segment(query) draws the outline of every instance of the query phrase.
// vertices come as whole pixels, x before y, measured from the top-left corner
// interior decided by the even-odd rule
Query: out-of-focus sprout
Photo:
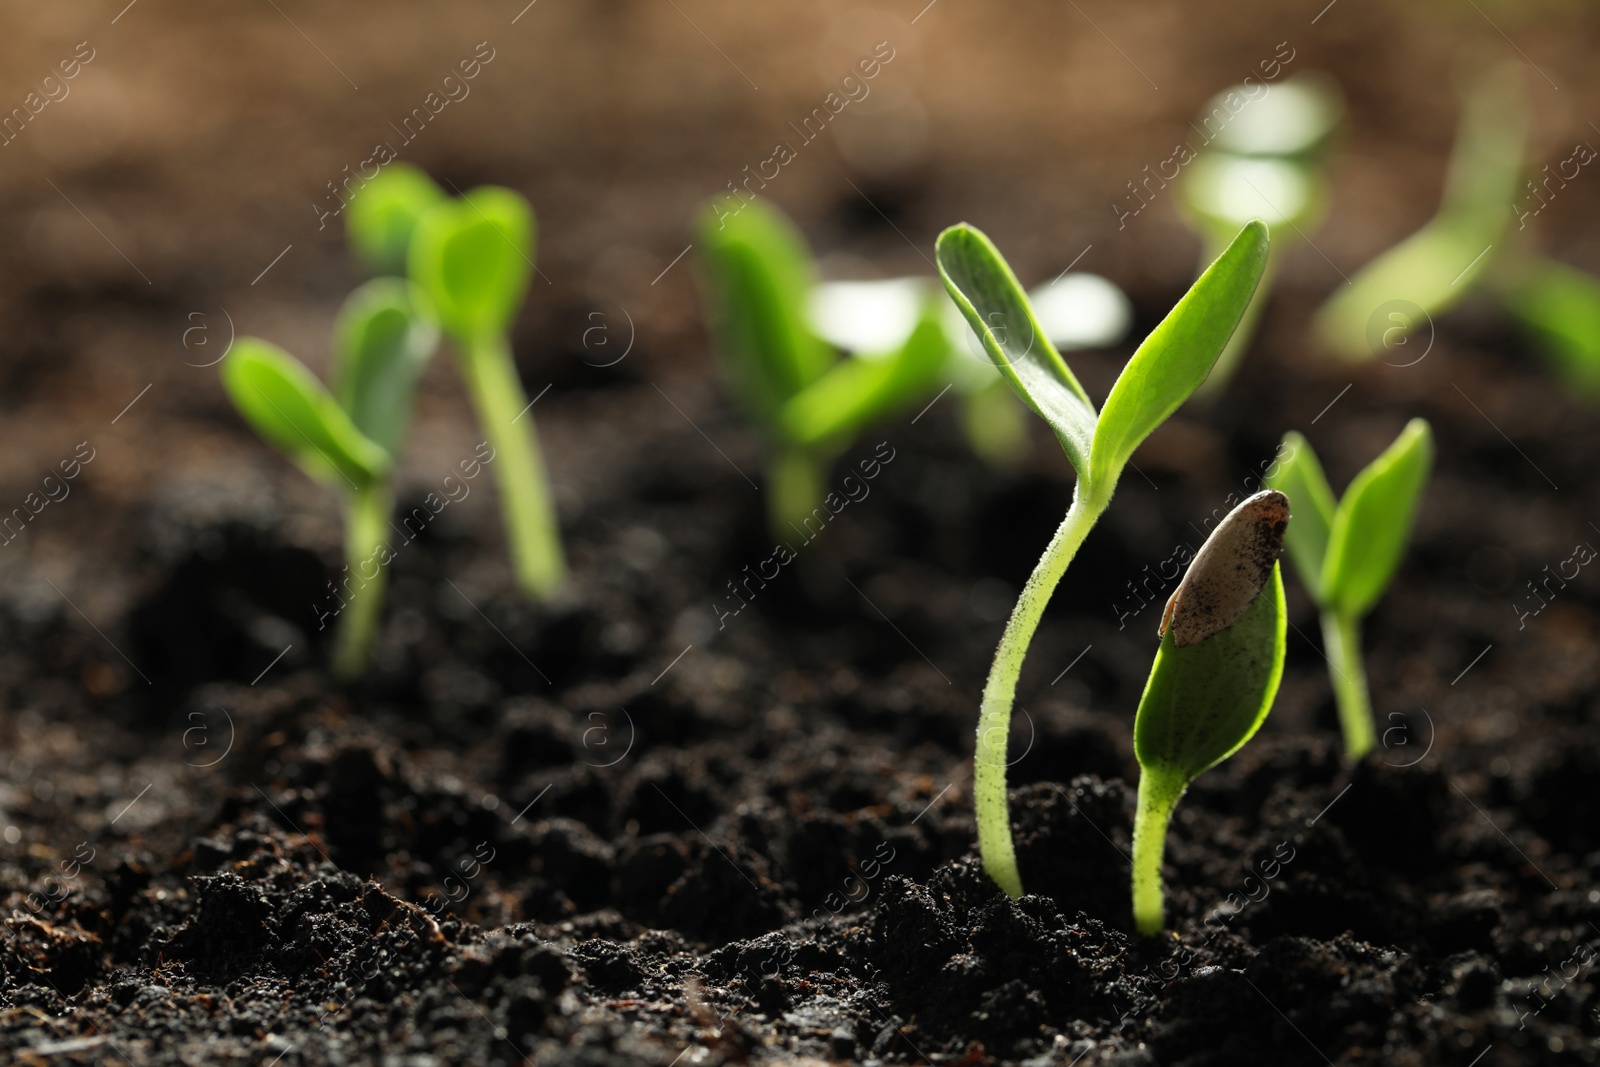
[[[1501,293],[1506,307],[1535,340],[1562,379],[1593,401],[1600,400],[1600,277],[1544,258],[1525,263],[1514,277],[1502,283]]]
[[[1226,113],[1223,99],[1268,89],[1235,113],[1184,171],[1179,201],[1192,225],[1202,238],[1201,266],[1211,263],[1244,224],[1256,217],[1268,223],[1273,245],[1262,287],[1198,395],[1214,396],[1224,389],[1249,345],[1283,249],[1295,238],[1304,239],[1319,226],[1327,210],[1327,182],[1324,165],[1325,149],[1343,113],[1343,99],[1335,83],[1327,76],[1307,71],[1272,87],[1237,87],[1215,97],[1203,114]]]
[[[868,305],[881,296],[890,310],[885,322],[868,325],[872,335],[866,348],[842,358],[811,323],[815,270],[810,251],[795,226],[782,212],[762,201],[753,201],[732,215],[707,208],[699,224],[703,287],[717,349],[734,394],[769,439],[766,486],[769,526],[775,536],[786,537],[801,529],[823,501],[827,466],[867,427],[932,396],[949,348],[936,291],[887,290],[867,296]],[[828,297],[840,318],[855,329],[861,329],[863,295],[849,292]]]
[[[1406,334],[1462,300],[1496,257],[1490,252],[1502,243],[1514,218],[1512,207],[1522,183],[1526,142],[1526,110],[1517,69],[1502,66],[1486,74],[1464,94],[1464,105],[1440,210],[1421,229],[1365,266],[1332,296],[1318,313],[1315,330],[1333,354],[1352,360],[1366,360],[1401,342]]]
[[[422,169],[403,163],[392,163],[368,182],[350,202],[346,215],[347,240],[354,254],[377,275],[405,276],[410,242],[418,220],[428,209],[448,199],[447,195]]]

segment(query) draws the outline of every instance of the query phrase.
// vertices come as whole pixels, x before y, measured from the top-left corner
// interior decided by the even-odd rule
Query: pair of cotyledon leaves
[[[1395,441],[1351,482],[1342,499],[1336,501],[1313,449],[1303,436],[1292,432],[1283,439],[1290,453],[1278,462],[1278,471],[1267,480],[1290,498],[1297,518],[1286,538],[1291,560],[1318,606],[1347,618],[1359,618],[1368,613],[1385,591],[1402,557],[1423,486],[1431,466],[1433,451],[1431,432],[1426,420],[1412,419]]]
[[[1104,507],[1135,448],[1203,384],[1255,293],[1267,260],[1268,230],[1259,220],[1245,226],[1131,357],[1099,412],[1039,326],[1020,284],[992,243],[978,230],[964,224],[945,231],[938,240],[938,266],[948,289],[992,359],[1025,402],[1051,426],[1078,475],[1080,493]],[[1227,517],[1196,558],[1162,622],[1162,642],[1136,718],[1135,749],[1142,766],[1162,773],[1173,791],[1244,744],[1265,719],[1282,673],[1286,617],[1277,556],[1288,520],[1288,502],[1277,492],[1253,496]]]
[[[336,327],[331,391],[287,351],[255,338],[241,338],[223,366],[223,379],[232,399],[255,430],[316,480],[361,490],[388,476],[403,443],[417,381],[436,346],[440,328],[463,344],[505,333],[528,288],[535,237],[534,217],[525,200],[511,190],[484,186],[454,201],[405,181],[374,184],[372,201],[351,228],[352,244],[377,269],[390,269],[403,260],[412,279],[380,278],[363,285],[346,302]],[[351,204],[352,211],[365,202],[359,196]]]
[[[722,350],[737,393],[763,424],[785,443],[805,448],[850,440],[866,426],[919,398],[937,378],[948,352],[938,306],[929,300],[909,336],[891,352],[840,359],[808,322],[808,308],[817,282],[812,257],[796,227],[779,211],[758,200],[743,205],[736,214],[707,210],[699,225],[699,240],[715,308]]]

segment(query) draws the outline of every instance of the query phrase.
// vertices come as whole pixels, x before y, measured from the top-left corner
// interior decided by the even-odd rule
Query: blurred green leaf
[[[1320,584],[1324,606],[1352,619],[1365,615],[1382,595],[1391,580],[1408,541],[1417,505],[1431,467],[1433,452],[1431,429],[1425,420],[1413,419],[1389,448],[1355,477],[1338,505],[1333,517]]]
[[[385,475],[392,464],[388,452],[358,431],[343,408],[309,370],[282,349],[253,337],[240,337],[222,366],[222,380],[231,400],[256,432],[317,480],[361,490]]]
[[[792,443],[807,446],[853,438],[862,428],[923,398],[938,377],[948,355],[949,346],[938,306],[929,302],[913,331],[897,351],[877,358],[853,357],[843,359],[787,402],[779,419],[785,438]]]
[[[438,332],[422,306],[426,299],[412,283],[396,278],[380,278],[366,283],[351,294],[342,308],[334,331],[334,360],[331,374],[334,395],[362,433],[398,458],[408,426],[417,382],[437,346]]]
[[[1277,461],[1277,472],[1267,479],[1267,484],[1290,498],[1293,519],[1286,533],[1287,551],[1303,583],[1316,601],[1322,602],[1321,578],[1337,502],[1311,444],[1299,433],[1291,431],[1282,438],[1289,455]]]
[[[948,292],[991,358],[1021,398],[1052,427],[1082,481],[1088,483],[1091,443],[1095,434],[1096,413],[1091,401],[1036,319],[1022,286],[991,241],[980,231],[965,223],[947,229],[938,237],[936,254],[939,270]]]
[[[1090,485],[1113,485],[1138,444],[1177,409],[1206,378],[1250,302],[1266,264],[1269,243],[1267,226],[1258,220],[1248,224],[1137,349],[1113,387],[1093,431]]]
[[[1600,277],[1550,260],[1539,260],[1520,275],[1518,283],[1503,295],[1507,307],[1525,328],[1533,334],[1542,352],[1551,360],[1564,382],[1584,391],[1592,399],[1600,396]]]
[[[410,278],[425,292],[446,332],[459,339],[481,339],[506,334],[524,299],[532,273],[535,244],[535,217],[525,198],[507,188],[484,186],[430,208],[419,220],[409,251]]]
[[[711,309],[718,352],[739,399],[769,428],[777,421],[786,402],[815,381],[835,362],[834,352],[815,335],[808,323],[808,309],[815,278],[810,253],[799,231],[781,211],[759,200],[745,204],[737,213],[721,213],[709,206],[701,216],[697,241],[704,266],[703,283]]]
[[[377,274],[398,276],[406,273],[409,243],[418,220],[428,209],[447,200],[447,195],[421,169],[404,163],[391,163],[358,190],[346,209],[346,229],[348,241],[356,255]]]

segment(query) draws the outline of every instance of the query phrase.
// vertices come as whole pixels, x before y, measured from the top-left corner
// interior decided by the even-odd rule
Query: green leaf
[[[1038,322],[1020,283],[992,242],[981,231],[964,223],[946,229],[937,239],[936,254],[940,274],[951,297],[990,356],[1022,400],[1052,427],[1081,481],[1089,482],[1090,447],[1095,431],[1096,412],[1091,401]]]
[[[771,426],[779,417],[784,404],[826,372],[835,361],[834,352],[813,333],[807,318],[808,301],[816,280],[811,255],[799,231],[781,211],[757,199],[730,213],[709,205],[702,214],[698,229],[703,289],[710,307],[717,349],[740,400],[761,420]]]
[[[1325,606],[1354,619],[1365,615],[1382,595],[1396,571],[1410,533],[1415,511],[1432,463],[1433,449],[1431,430],[1426,420],[1413,419],[1389,448],[1354,478],[1334,514],[1321,579]]]
[[[1178,647],[1173,628],[1165,632],[1137,712],[1134,730],[1135,754],[1141,766],[1162,776],[1189,781],[1234,753],[1256,733],[1270,710],[1283,672],[1287,620],[1280,567],[1273,563],[1270,577],[1243,615],[1230,626],[1195,644]]]
[[[282,349],[255,338],[240,338],[221,367],[222,380],[231,400],[256,432],[318,481],[358,489],[366,488],[388,473],[391,465],[390,454],[359,431],[336,400],[308,369]]]
[[[924,396],[940,374],[950,350],[938,306],[930,303],[908,338],[897,351],[884,357],[846,357],[786,403],[779,420],[785,439],[796,445],[812,446],[827,442],[849,441],[867,425],[911,405]]]
[[[1112,487],[1135,448],[1200,386],[1221,354],[1252,297],[1266,265],[1269,241],[1267,226],[1258,220],[1248,223],[1134,353],[1111,390],[1094,431],[1089,482],[1096,486]]]
[[[435,205],[421,217],[412,240],[409,257],[410,278],[424,290],[445,330],[460,340],[481,339],[505,334],[524,299],[534,267],[535,218],[524,197],[508,189],[486,185],[468,192],[463,198]]]
[[[1504,296],[1507,308],[1535,336],[1540,348],[1566,383],[1584,391],[1590,398],[1600,396],[1600,279],[1586,272],[1553,261],[1541,260],[1527,268]]]
[[[380,278],[359,287],[346,300],[335,326],[334,359],[331,375],[334,395],[362,433],[398,458],[409,421],[417,382],[438,344],[438,331],[425,313],[425,299],[418,288],[399,278]]]
[[[1337,502],[1310,442],[1298,433],[1291,431],[1284,436],[1280,452],[1287,450],[1287,455],[1275,462],[1276,472],[1266,479],[1267,484],[1289,497],[1294,519],[1286,534],[1287,551],[1302,581],[1315,601],[1320,604],[1323,598],[1321,580],[1328,542]]]
[[[417,222],[426,211],[447,199],[446,194],[419,168],[403,163],[392,163],[356,191],[345,212],[347,239],[355,254],[377,274],[402,276],[406,270],[409,244]]]
[[[1503,66],[1491,72],[1467,93],[1441,208],[1422,228],[1369,263],[1332,296],[1316,316],[1316,332],[1335,354],[1354,361],[1374,358],[1393,344],[1396,330],[1384,328],[1395,321],[1412,330],[1460,301],[1496,258],[1490,250],[1502,244],[1522,188],[1527,122],[1518,71]],[[1397,304],[1399,318],[1384,314]],[[1375,328],[1374,316],[1383,318]]]

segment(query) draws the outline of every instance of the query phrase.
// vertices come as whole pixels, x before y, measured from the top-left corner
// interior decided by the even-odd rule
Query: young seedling
[[[1389,448],[1357,475],[1337,504],[1312,447],[1300,434],[1291,431],[1282,439],[1287,454],[1267,483],[1289,497],[1297,519],[1288,536],[1288,552],[1302,581],[1320,611],[1324,644],[1347,754],[1357,761],[1374,747],[1376,736],[1360,641],[1360,623],[1384,593],[1397,568],[1407,542],[1420,495],[1428,477],[1433,457],[1432,433],[1426,420],[1413,419]]]
[[[485,186],[430,207],[417,219],[409,245],[408,263],[411,280],[426,294],[445,333],[451,338],[480,422],[496,453],[503,510],[515,577],[523,591],[540,598],[552,596],[563,584],[566,572],[557,519],[527,397],[516,372],[507,333],[527,292],[533,267],[535,219],[525,199],[509,189]]]
[[[377,275],[405,276],[410,243],[418,221],[431,208],[448,200],[447,194],[421,169],[404,163],[392,163],[364,185],[351,200],[345,214],[347,239],[353,253]]]
[[[1286,613],[1278,559],[1290,517],[1289,499],[1279,491],[1265,490],[1241,502],[1210,534],[1167,604],[1159,629],[1161,642],[1136,715],[1134,731],[1135,753],[1141,768],[1133,839],[1132,882],[1135,925],[1140,934],[1155,935],[1164,928],[1164,910],[1161,871],[1167,829],[1176,804],[1195,777],[1233,754],[1253,737],[1269,713],[1281,679],[1285,657]]]
[[[439,338],[423,306],[426,299],[400,279],[377,279],[356,290],[346,302],[336,325],[331,392],[299,361],[278,347],[253,337],[240,338],[222,367],[222,381],[232,401],[254,430],[316,480],[340,491],[345,509],[347,575],[340,582],[338,634],[333,666],[340,679],[351,680],[364,671],[376,636],[390,551],[385,541],[392,504],[392,473],[406,437],[416,384]]]
[[[1304,72],[1274,87],[1241,85],[1220,94],[1207,104],[1195,128],[1208,137],[1203,150],[1183,171],[1179,202],[1192,226],[1202,238],[1202,266],[1218,256],[1241,224],[1256,216],[1268,222],[1273,246],[1260,290],[1199,393],[1202,398],[1217,396],[1231,379],[1251,339],[1280,258],[1289,242],[1316,230],[1326,212],[1328,198],[1324,156],[1344,107],[1337,86],[1326,76]],[[1212,133],[1213,116],[1227,116],[1226,122]]]
[[[1368,360],[1404,344],[1408,333],[1460,301],[1490,266],[1511,222],[1522,176],[1526,137],[1526,114],[1517,70],[1500,67],[1486,76],[1467,93],[1440,209],[1421,229],[1368,264],[1334,294],[1317,314],[1316,331],[1336,355],[1352,360]]]
[[[778,210],[757,199],[730,216],[708,206],[698,228],[703,267],[702,282],[717,348],[735,395],[769,438],[766,485],[769,526],[775,536],[792,537],[823,499],[827,467],[865,428],[908,408],[929,394],[946,359],[948,344],[932,294],[921,300],[914,328],[886,351],[841,357],[812,328],[808,313],[816,276],[810,253],[794,224]]]
[[[1109,504],[1122,471],[1139,443],[1160,425],[1202,384],[1249,304],[1265,265],[1269,243],[1266,225],[1254,220],[1243,229],[1136,351],[1117,380],[1099,414],[1070,369],[1043,332],[1014,274],[986,235],[963,223],[942,232],[937,243],[937,264],[948,291],[989,355],[1024,402],[1051,425],[1078,477],[1071,506],[1022,591],[1001,638],[982,698],[975,755],[975,802],[980,848],[986,872],[1013,898],[1023,894],[1009,822],[1005,775],[1007,731],[1021,665],[1049,598],[1085,537]]]

